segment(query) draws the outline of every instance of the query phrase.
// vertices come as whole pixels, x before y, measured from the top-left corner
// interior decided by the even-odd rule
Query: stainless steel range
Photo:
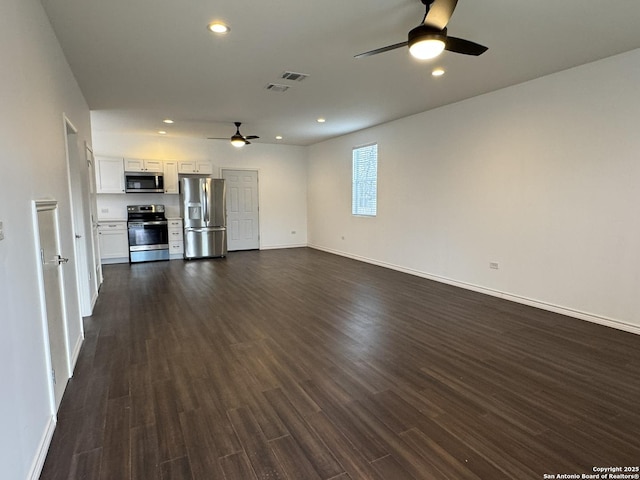
[[[127,207],[128,219],[129,258],[131,263],[164,260],[169,260],[168,223],[164,213],[165,209],[164,205],[132,205]]]

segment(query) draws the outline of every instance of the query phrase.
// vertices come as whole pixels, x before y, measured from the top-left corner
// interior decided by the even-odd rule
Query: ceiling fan
[[[478,56],[487,51],[488,47],[464,39],[448,36],[446,27],[457,4],[457,0],[421,0],[427,9],[421,24],[408,33],[408,41],[391,45],[355,55],[355,58],[367,57],[399,48],[408,46],[411,54],[418,59],[428,59],[435,58],[444,50],[462,54]]]
[[[241,125],[241,122],[233,122],[236,127],[236,133],[230,137],[231,144],[235,147],[239,148],[245,145],[251,144],[250,139],[257,139],[261,137],[254,135],[243,136],[240,132],[239,129]],[[210,139],[227,139],[228,137],[223,138],[211,137],[207,138]]]

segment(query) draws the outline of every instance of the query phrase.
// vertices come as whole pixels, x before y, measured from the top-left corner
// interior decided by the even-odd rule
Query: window
[[[377,144],[374,144],[355,148],[354,147],[352,155],[353,164],[352,177],[352,214],[364,216],[376,216],[377,212]]]

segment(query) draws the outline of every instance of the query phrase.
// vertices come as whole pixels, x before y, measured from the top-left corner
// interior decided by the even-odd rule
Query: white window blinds
[[[352,157],[353,162],[352,179],[352,214],[364,216],[376,216],[377,212],[377,144],[374,144],[355,148],[354,147]]]

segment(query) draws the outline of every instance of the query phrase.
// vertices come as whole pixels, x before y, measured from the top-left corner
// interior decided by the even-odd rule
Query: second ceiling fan
[[[448,36],[446,27],[457,4],[457,0],[421,0],[425,6],[426,10],[422,23],[408,33],[407,41],[383,47],[356,55],[355,58],[367,57],[406,46],[414,57],[421,59],[435,58],[444,50],[462,54],[478,56],[487,51],[488,47],[464,39]]]
[[[252,143],[248,140],[261,138],[259,136],[253,135],[244,136],[240,133],[239,129],[241,125],[241,122],[233,122],[236,127],[236,133],[230,137],[231,144],[235,147],[239,148]],[[207,139],[222,139],[220,140],[228,139],[228,137],[223,138],[215,137],[210,137]]]

